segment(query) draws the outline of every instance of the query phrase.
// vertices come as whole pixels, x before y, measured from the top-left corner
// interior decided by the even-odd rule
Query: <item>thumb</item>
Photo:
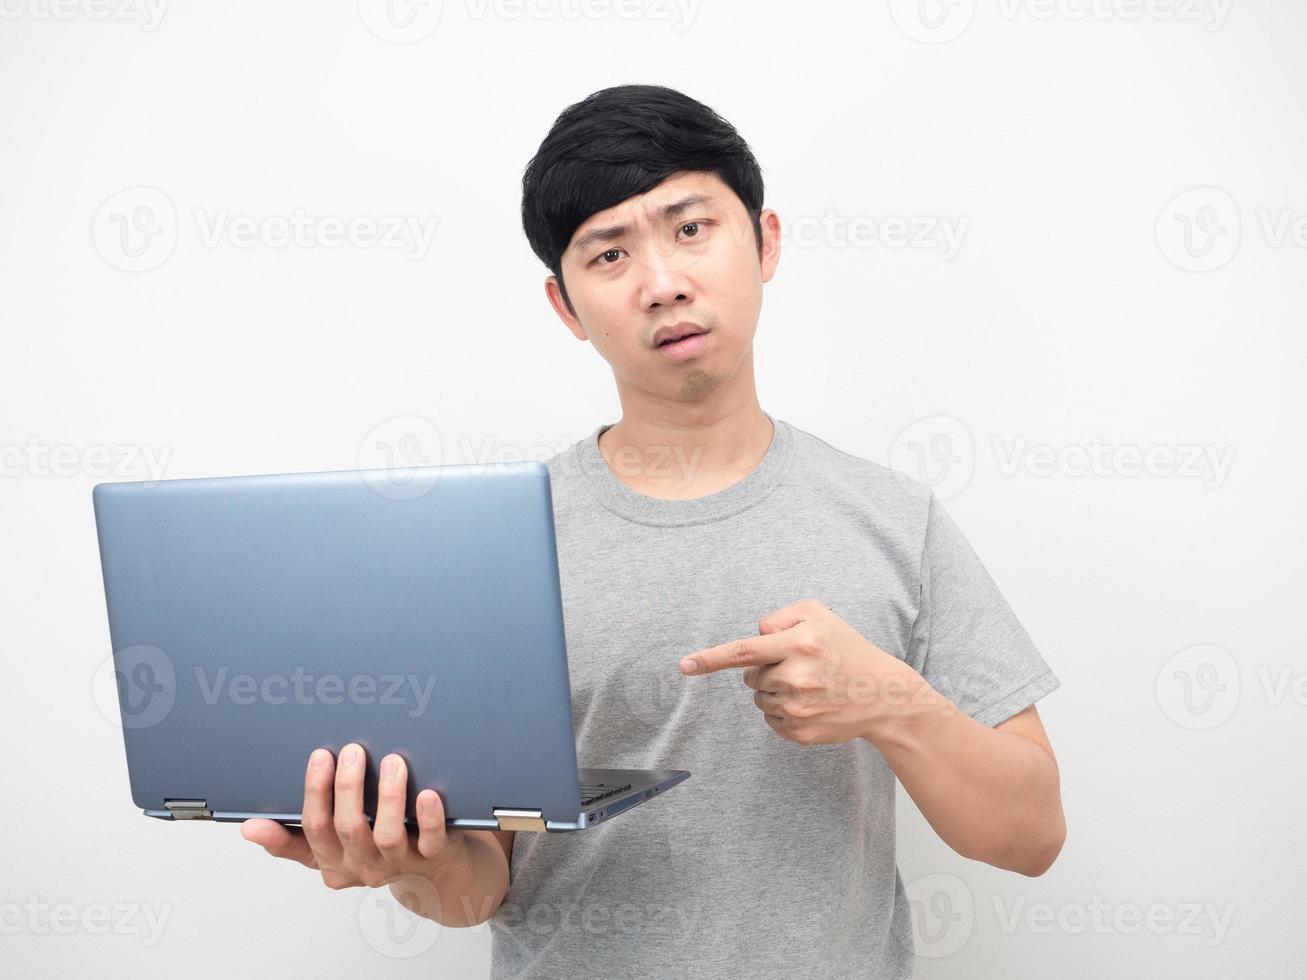
[[[759,622],[759,634],[766,635],[787,630],[804,621],[803,617],[784,611],[779,611],[768,615]]]
[[[273,856],[296,861],[310,868],[317,868],[316,858],[302,832],[291,829],[273,820],[261,818],[252,818],[241,822],[241,833],[244,838],[264,847],[267,852]]]

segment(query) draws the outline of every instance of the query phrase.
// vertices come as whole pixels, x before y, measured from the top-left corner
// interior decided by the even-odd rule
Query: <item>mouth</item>
[[[696,324],[688,322],[683,322],[666,327],[659,328],[654,337],[653,343],[656,348],[664,348],[683,340],[688,337],[700,335],[706,332]]]
[[[660,355],[673,362],[683,362],[693,358],[703,350],[707,342],[707,333],[691,333],[678,340],[671,340],[662,344],[657,348]]]

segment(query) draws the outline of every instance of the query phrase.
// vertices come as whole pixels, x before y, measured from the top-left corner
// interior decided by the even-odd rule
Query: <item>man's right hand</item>
[[[465,859],[467,832],[460,828],[447,828],[442,801],[436,792],[426,788],[416,798],[418,831],[410,831],[405,824],[407,768],[403,758],[393,753],[382,758],[376,817],[371,828],[363,813],[364,751],[356,742],[342,748],[338,766],[329,751],[320,747],[311,754],[306,772],[300,829],[288,827],[270,819],[254,818],[242,821],[242,836],[264,847],[272,856],[292,860],[321,872],[324,883],[332,890],[358,886],[378,887],[414,873],[432,882]]]

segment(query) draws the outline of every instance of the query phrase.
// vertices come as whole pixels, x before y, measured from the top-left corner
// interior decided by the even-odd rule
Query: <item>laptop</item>
[[[577,767],[549,470],[539,461],[413,467],[405,471],[363,470],[105,483],[92,491],[118,701],[133,801],[147,816],[171,820],[240,821],[257,816],[293,825],[300,823],[305,768],[312,749],[358,742],[366,751],[364,814],[374,820],[380,759],[398,753],[408,766],[406,821],[416,827],[416,794],[427,787],[441,794],[448,826],[557,833],[584,830],[649,801],[689,777],[689,771]]]

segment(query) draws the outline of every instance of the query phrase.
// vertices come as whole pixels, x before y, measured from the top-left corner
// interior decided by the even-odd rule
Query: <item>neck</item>
[[[598,447],[616,478],[639,493],[665,499],[691,499],[716,493],[740,481],[756,468],[770,447],[774,428],[761,408],[754,391],[734,404],[667,404],[646,406],[637,412],[624,400],[623,418],[601,434]]]

